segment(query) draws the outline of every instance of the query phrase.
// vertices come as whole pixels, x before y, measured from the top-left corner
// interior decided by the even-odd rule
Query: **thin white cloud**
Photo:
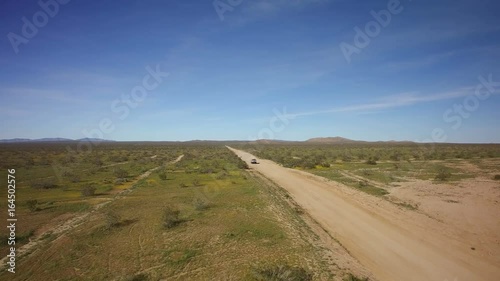
[[[23,99],[41,99],[50,100],[58,102],[63,102],[77,104],[87,103],[88,101],[80,98],[76,98],[69,95],[64,91],[58,90],[45,89],[29,88],[7,88],[5,89],[0,89],[0,95],[5,96],[9,96],[16,97],[16,99],[22,98]]]
[[[313,4],[317,4],[329,2],[331,0],[277,0],[273,1],[265,0],[255,0],[253,1],[249,1],[245,8],[247,13],[258,14],[275,12],[287,8],[301,8]]]
[[[434,95],[421,96],[413,92],[400,94],[393,96],[388,96],[373,102],[369,103],[354,105],[338,107],[322,110],[293,113],[286,115],[290,118],[334,113],[351,112],[362,112],[387,109],[401,107],[430,102],[464,97],[473,93],[474,89],[473,87],[466,87],[450,92],[439,93]]]

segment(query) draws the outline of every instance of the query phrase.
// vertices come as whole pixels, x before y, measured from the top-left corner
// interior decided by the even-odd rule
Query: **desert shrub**
[[[80,181],[80,176],[71,172],[67,171],[66,170],[63,174],[63,178],[64,177],[73,183],[76,183]]]
[[[180,183],[179,186],[180,188],[184,188],[189,187],[184,183]]]
[[[177,209],[169,206],[166,206],[163,211],[163,217],[162,219],[163,227],[169,229],[174,227],[181,223],[182,221],[179,216],[180,216],[180,210]]]
[[[347,154],[344,154],[342,157],[342,161],[345,162],[351,162],[352,160],[352,156]]]
[[[359,181],[358,184],[359,187],[362,188],[367,187],[369,185],[367,181],[365,180],[361,181]]]
[[[120,225],[121,219],[119,215],[113,211],[110,211],[105,214],[105,216],[106,228],[109,229],[116,227]]]
[[[444,168],[440,168],[438,171],[438,172],[435,177],[435,180],[440,181],[446,181],[450,179],[452,174],[451,173],[448,169]]]
[[[201,183],[198,179],[194,179],[192,182],[193,186],[200,186],[201,184]]]
[[[306,160],[303,164],[302,167],[305,169],[312,169],[316,168],[316,164],[314,162],[310,160]]]
[[[196,198],[193,203],[195,210],[200,211],[206,210],[210,208],[211,206],[210,202],[206,201],[208,200],[199,199],[201,198]]]
[[[167,176],[166,172],[160,172],[158,175],[161,180],[166,180],[167,178]]]
[[[364,170],[361,170],[362,175],[366,176],[370,176],[374,174],[373,173],[372,171],[367,169],[362,169]]]
[[[116,168],[118,169],[115,169],[113,173],[115,177],[120,178],[126,178],[128,176],[128,172],[127,171],[120,168]]]
[[[117,185],[121,185],[127,182],[127,179],[125,178],[117,178],[116,180],[115,178],[114,184]]]
[[[33,212],[39,210],[38,205],[38,201],[36,200],[28,200],[26,203],[27,206],[30,211]]]
[[[47,189],[56,188],[57,186],[56,180],[53,178],[45,178],[47,179],[42,179],[31,182],[31,187],[37,189]]]
[[[220,172],[216,175],[216,179],[220,180],[225,178],[229,175],[228,174],[226,171],[222,171]]]
[[[369,159],[365,162],[365,163],[369,165],[377,165],[377,163],[375,159],[371,158]]]
[[[326,162],[322,162],[320,165],[325,168],[328,168],[332,165],[330,163]]]
[[[24,243],[29,241],[31,237],[33,237],[35,233],[35,231],[33,229],[26,232],[18,234],[16,238],[16,244],[19,243]]]
[[[149,277],[145,274],[143,273],[139,273],[141,274],[137,274],[126,279],[126,281],[145,281],[149,280]]]
[[[239,160],[237,165],[239,169],[249,169],[249,168],[248,164],[244,161],[240,159]]]
[[[79,175],[74,175],[68,179],[73,183],[77,183],[81,181],[79,180],[81,180]]]
[[[87,185],[82,186],[81,191],[82,196],[86,197],[95,195],[96,187],[94,185],[90,184],[85,184]]]
[[[493,179],[496,180],[500,180],[500,174],[498,174],[494,176]]]
[[[359,278],[350,273],[349,274],[344,280],[347,281],[368,281],[368,278]]]
[[[312,280],[312,274],[302,268],[288,265],[277,265],[265,266],[258,268],[254,268],[252,272],[252,276],[254,280],[263,281],[308,281]]]
[[[95,166],[99,167],[103,165],[104,164],[102,160],[99,158],[95,158],[95,160],[94,158],[92,162]]]

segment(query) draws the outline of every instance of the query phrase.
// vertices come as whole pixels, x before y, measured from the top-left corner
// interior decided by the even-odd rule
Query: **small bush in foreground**
[[[110,211],[105,214],[106,226],[106,228],[109,229],[116,227],[120,225],[121,220],[120,216],[116,213],[112,211]]]
[[[137,274],[126,279],[126,281],[145,281],[149,280],[149,278],[146,274],[140,273],[142,274]]]
[[[177,209],[168,206],[164,208],[163,215],[163,226],[168,229],[172,228],[176,226],[182,222],[182,221],[179,216],[181,212]]]
[[[193,203],[194,208],[198,211],[202,211],[210,208],[211,204],[207,201],[199,198],[196,198]]]
[[[440,169],[435,177],[435,180],[440,181],[446,181],[450,179],[452,174],[451,173],[450,171],[444,168],[443,168],[441,169]]]
[[[26,203],[26,204],[28,208],[31,212],[37,211],[39,210],[38,205],[38,201],[36,200],[28,200]]]
[[[377,163],[375,159],[371,158],[365,162],[366,164],[371,165],[377,165]]]
[[[312,274],[304,269],[299,267],[295,267],[287,265],[275,265],[271,266],[266,266],[259,268],[255,268],[252,273],[254,280],[263,281],[308,281],[312,280]]]
[[[162,172],[158,174],[160,179],[163,180],[167,180],[167,174],[164,172]]]
[[[81,195],[85,197],[92,196],[95,194],[96,188],[95,186],[88,184],[90,185],[84,185],[81,190]]]
[[[349,274],[347,278],[343,279],[346,281],[368,281],[368,278],[359,278],[353,275],[354,274]]]
[[[52,178],[46,178],[48,179],[43,179],[32,182],[31,183],[31,187],[37,189],[46,189],[55,188],[57,187],[56,180]]]
[[[494,176],[493,179],[496,180],[500,180],[500,174],[498,174]]]

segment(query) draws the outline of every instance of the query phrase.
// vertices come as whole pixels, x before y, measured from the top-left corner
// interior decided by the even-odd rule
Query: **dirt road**
[[[419,280],[459,281],[466,280],[500,280],[500,257],[493,255],[486,249],[478,248],[461,237],[460,230],[419,213],[401,208],[387,201],[355,190],[310,174],[282,167],[271,161],[259,160],[260,164],[251,165],[250,160],[257,157],[245,152],[229,148],[249,164],[251,168],[259,172],[288,191],[295,201],[300,205],[335,238],[379,280]]]

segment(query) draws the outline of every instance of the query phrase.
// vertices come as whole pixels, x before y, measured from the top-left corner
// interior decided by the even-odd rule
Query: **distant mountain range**
[[[290,143],[288,144],[299,143],[324,144],[335,144],[378,143],[390,143],[397,144],[414,143],[410,141],[383,141],[371,142],[367,141],[353,140],[337,136],[338,137],[322,137],[312,138],[305,141],[293,141],[279,140],[263,139],[252,141],[244,141],[240,140],[226,141],[202,140],[197,140],[185,141],[188,143],[221,143],[234,142],[239,143],[244,142],[264,144],[283,144]],[[19,143],[42,142],[68,142],[87,141],[95,143],[98,142],[114,142],[113,140],[109,140],[94,138],[71,139],[65,138],[47,138],[35,139],[15,138],[13,139],[0,139],[0,143]]]
[[[58,138],[49,138],[31,139],[19,138],[16,138],[12,139],[0,139],[0,143],[17,143],[24,142],[22,143],[31,142],[67,142],[80,141],[101,142],[112,142],[112,140],[108,140],[95,138],[86,138],[78,139]]]
[[[291,141],[275,140],[263,139],[254,141],[254,142],[263,144],[280,143],[300,143],[323,144],[353,144],[360,143],[358,144],[369,143],[382,143],[405,144],[415,143],[414,142],[408,141],[393,141],[395,140],[387,141],[368,141],[354,140],[341,137],[337,136],[338,137],[322,137],[312,138],[305,141]]]

